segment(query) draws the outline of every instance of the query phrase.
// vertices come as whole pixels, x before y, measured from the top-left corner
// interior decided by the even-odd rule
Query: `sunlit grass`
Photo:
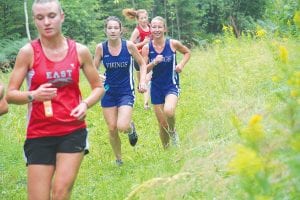
[[[228,163],[234,156],[234,145],[242,142],[232,121],[235,116],[242,124],[246,124],[252,116],[262,116],[261,126],[264,130],[264,139],[268,141],[263,151],[271,152],[274,146],[284,145],[278,130],[285,130],[278,120],[287,120],[281,115],[274,117],[285,106],[278,98],[276,94],[278,88],[274,80],[283,81],[282,68],[277,66],[280,61],[280,52],[277,45],[283,45],[289,53],[284,57],[287,63],[299,66],[300,62],[296,52],[300,51],[297,39],[284,40],[267,38],[252,40],[245,37],[238,40],[229,37],[207,49],[193,49],[192,57],[181,75],[181,93],[176,115],[176,124],[181,140],[181,147],[163,150],[158,134],[158,127],[153,110],[145,111],[143,107],[142,95],[136,94],[137,98],[133,116],[139,135],[139,141],[135,149],[130,146],[126,135],[121,135],[124,163],[123,167],[117,167],[114,162],[114,157],[108,139],[108,131],[102,113],[101,107],[96,105],[88,111],[87,119],[89,130],[90,152],[83,161],[73,192],[72,199],[201,199],[235,199],[248,198],[240,183],[238,178],[228,173]],[[9,114],[1,117],[0,137],[1,151],[0,176],[0,199],[26,199],[26,169],[22,154],[23,143],[25,135],[26,117],[26,106],[11,105]],[[82,76],[81,85],[84,97],[90,92],[86,81]],[[2,82],[7,83],[7,75],[0,74]],[[280,169],[284,170],[286,166],[281,165]],[[296,148],[298,143],[292,143]],[[277,188],[284,188],[281,184]]]

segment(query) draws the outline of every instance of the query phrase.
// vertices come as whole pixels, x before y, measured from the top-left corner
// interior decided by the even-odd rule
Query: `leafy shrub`
[[[27,42],[28,42],[27,38],[23,38],[18,40],[6,39],[1,39],[0,42],[0,46],[1,50],[0,55],[0,70],[4,73],[8,72],[9,71],[13,68],[16,56],[20,48]]]

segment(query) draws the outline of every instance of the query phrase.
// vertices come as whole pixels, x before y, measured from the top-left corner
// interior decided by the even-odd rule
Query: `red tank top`
[[[45,117],[44,105],[43,102],[35,101],[29,104],[28,115],[27,134],[27,138],[33,138],[53,136],[59,136],[66,135],[78,129],[87,127],[86,126],[85,122],[70,116],[70,112],[81,102],[81,95],[79,85],[80,64],[78,58],[75,41],[69,39],[67,40],[68,46],[68,51],[66,57],[60,61],[54,62],[49,60],[44,53],[39,39],[38,39],[31,42],[34,52],[34,61],[32,69],[28,71],[27,78],[27,82],[29,91],[37,89],[41,84],[48,83],[52,83],[54,87],[57,87],[57,96],[51,100],[52,103],[53,117]]]
[[[139,25],[136,27],[139,32],[139,42],[145,41],[144,40],[146,37],[151,35],[150,28],[150,26],[147,27],[149,27],[149,31],[144,31]],[[139,47],[138,50],[140,51],[142,48],[143,47]]]

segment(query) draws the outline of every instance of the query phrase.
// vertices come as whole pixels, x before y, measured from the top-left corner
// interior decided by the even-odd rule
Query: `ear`
[[[61,12],[61,18],[62,24],[64,22],[65,18],[64,12]]]

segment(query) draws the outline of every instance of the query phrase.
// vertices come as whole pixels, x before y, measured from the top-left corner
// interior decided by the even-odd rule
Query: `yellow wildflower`
[[[215,44],[219,44],[223,42],[219,39],[218,39],[214,40],[214,42]]]
[[[224,25],[223,24],[222,31],[229,36],[232,36],[233,34],[233,27],[229,25],[228,26]]]
[[[294,72],[293,76],[295,79],[295,85],[293,86],[300,87],[300,71],[295,71],[297,72]]]
[[[233,26],[229,26],[229,29],[230,33],[234,34],[233,33]]]
[[[279,46],[280,55],[279,55],[281,60],[283,63],[287,63],[288,59],[288,53],[287,49],[283,46]]]
[[[255,115],[253,115],[249,122],[249,126],[251,126],[255,125],[261,121],[262,120],[262,116],[257,114]]]
[[[297,72],[294,72],[292,76],[288,79],[287,83],[291,86],[293,86],[297,88],[299,88],[300,86],[300,71],[295,71]]]
[[[264,166],[264,163],[262,158],[258,156],[256,152],[253,150],[244,146],[240,145],[236,147],[236,154],[233,158],[228,164],[229,171],[233,174],[237,174],[238,175],[247,177],[252,178],[258,173],[263,170]]]
[[[269,196],[261,195],[256,195],[255,198],[255,200],[272,200],[273,198]]]
[[[246,139],[246,141],[254,143],[259,141],[263,139],[264,137],[264,132],[263,127],[261,123],[262,117],[261,115],[254,115],[250,120],[247,126],[240,131],[241,135],[242,138]]]
[[[239,118],[235,115],[231,118],[232,124],[233,124],[235,128],[239,129],[241,126],[241,122]]]
[[[266,35],[267,31],[264,29],[260,27],[257,27],[256,34],[257,37],[264,37]]]
[[[258,37],[262,37],[266,35],[266,31],[263,29],[261,30],[256,31],[256,36]]]
[[[274,83],[278,83],[279,81],[279,77],[277,76],[272,76],[272,80]]]
[[[294,16],[293,20],[297,27],[298,26],[300,29],[300,11],[296,11],[295,15]]]
[[[222,31],[226,32],[227,31],[229,27],[223,24]]]
[[[297,90],[291,90],[290,94],[292,98],[293,97],[297,97],[299,95]]]
[[[285,37],[281,39],[284,41],[285,42],[289,41],[288,40],[288,38]]]
[[[277,47],[278,46],[278,42],[273,40],[271,43],[271,44],[273,47]]]
[[[300,152],[300,135],[299,133],[295,133],[291,139],[290,146],[291,144],[292,149],[298,152]]]

